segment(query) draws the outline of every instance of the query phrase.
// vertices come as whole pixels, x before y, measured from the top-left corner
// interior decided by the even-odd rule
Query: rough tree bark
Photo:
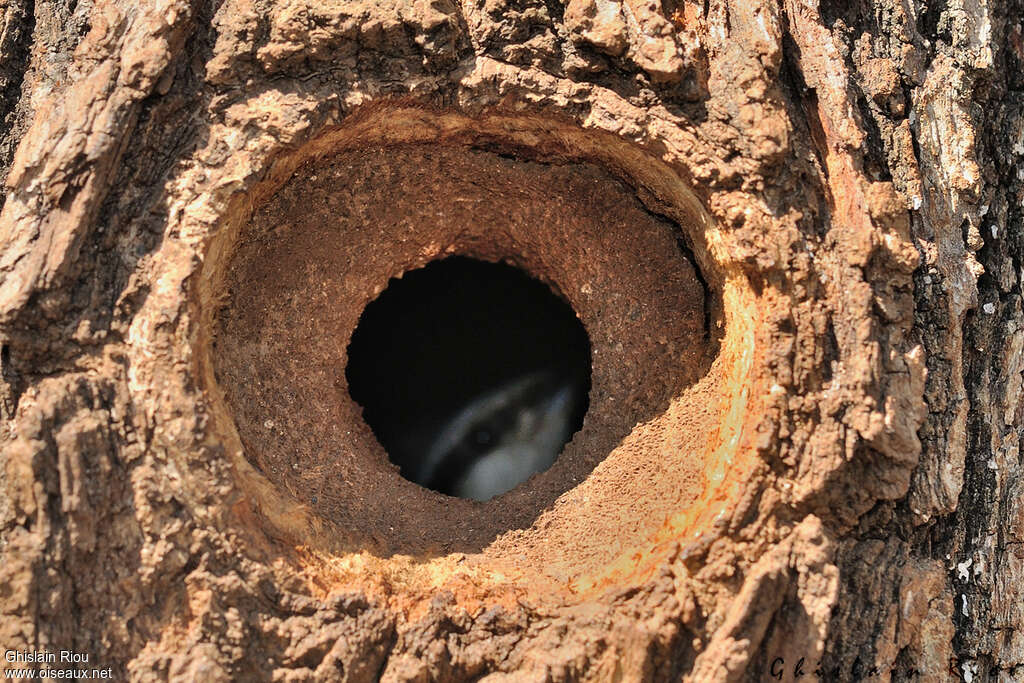
[[[23,652],[71,650],[134,680],[793,680],[800,669],[823,680],[1021,680],[1024,676],[1024,477],[1021,448],[1024,371],[1024,5],[1018,0],[714,1],[666,0],[405,0],[396,2],[0,0],[0,169],[7,179],[0,220],[0,444],[0,649]],[[645,306],[631,326],[608,323],[608,366],[641,368],[629,399],[594,394],[595,415],[638,419],[583,440],[553,472],[491,507],[454,507],[402,484],[373,443],[340,438],[338,468],[311,455],[283,476],[261,459],[239,376],[223,359],[241,301],[267,301],[273,285],[236,276],[278,234],[304,234],[301,214],[353,189],[360,201],[399,205],[373,188],[390,181],[411,208],[443,196],[448,168],[454,194],[556,215],[529,202],[568,201],[607,181],[613,203],[675,230],[705,292],[708,362],[656,400],[642,391],[669,361],[645,349],[674,348]],[[565,238],[577,251],[550,280],[592,307],[591,335],[625,303],[601,309],[601,291],[616,292],[606,248]],[[420,538],[407,511],[464,510],[482,525],[475,532],[445,518]],[[305,496],[318,477],[365,481],[376,494],[363,501],[355,488]],[[413,234],[398,271],[445,249]],[[528,246],[512,229],[493,257]],[[536,248],[557,271],[560,245]],[[492,189],[472,189],[474,174],[486,175]],[[587,199],[567,213],[586,221]],[[316,185],[325,168],[343,181]],[[519,193],[530,177],[554,178]],[[392,254],[368,236],[371,253]]]

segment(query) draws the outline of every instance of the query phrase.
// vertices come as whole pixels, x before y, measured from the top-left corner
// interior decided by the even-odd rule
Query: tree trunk
[[[0,220],[0,444],[0,668],[97,668],[131,680],[795,680],[1020,680],[1024,675],[1024,473],[1021,450],[1024,373],[1024,38],[1020,0],[862,3],[585,0],[188,2],[1,0],[0,14],[0,168],[7,178]],[[552,469],[487,504],[447,498],[404,481],[368,430],[344,385],[345,346],[361,310],[390,278],[448,252],[514,262],[556,287],[574,307],[592,338],[594,383],[585,425]],[[61,662],[61,650],[88,657],[88,663]]]

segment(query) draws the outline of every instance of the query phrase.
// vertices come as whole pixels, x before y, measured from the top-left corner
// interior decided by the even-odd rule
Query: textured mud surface
[[[641,2],[296,2],[30,3],[0,3],[0,168],[8,170],[0,224],[0,408],[4,419],[0,479],[0,645],[15,649],[76,649],[136,680],[675,680],[764,680],[776,659],[820,664],[828,679],[1017,676],[1024,665],[1021,494],[1021,174],[1024,139],[1021,3]],[[392,276],[449,248],[516,260],[564,292],[596,337],[595,413],[556,468],[491,504],[439,507],[438,498],[400,480],[345,405],[343,363],[329,365],[289,335],[332,336],[336,356],[358,310]],[[356,235],[373,243],[358,278],[315,270],[343,262],[354,243],[314,218],[345,209],[337,165],[364,166],[353,186],[368,197],[348,218],[421,210],[432,181],[456,182],[455,196],[490,198],[455,210],[513,222],[517,206],[546,216],[564,238],[534,241],[518,228],[461,242],[436,221],[427,241],[399,221]],[[421,174],[422,188],[370,188],[371,167],[399,181]],[[287,392],[317,390],[338,400],[289,410]],[[304,376],[267,361],[282,344]],[[436,512],[441,523],[416,536],[415,518]],[[255,328],[268,330],[266,355],[252,348]],[[685,345],[708,321],[710,345]],[[261,400],[259,380],[284,389]],[[323,459],[327,439],[343,457]],[[597,210],[614,229],[594,228]]]

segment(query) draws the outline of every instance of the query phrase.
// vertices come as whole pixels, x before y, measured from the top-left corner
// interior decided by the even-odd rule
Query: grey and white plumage
[[[483,501],[510,490],[533,474],[543,471],[552,465],[564,445],[571,436],[578,398],[572,385],[564,380],[560,381],[549,373],[536,372],[512,380],[471,400],[444,424],[427,450],[415,477],[419,483],[451,495]]]

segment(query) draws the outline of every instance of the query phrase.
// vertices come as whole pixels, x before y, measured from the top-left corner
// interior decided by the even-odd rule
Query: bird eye
[[[476,428],[471,434],[472,443],[479,446],[486,446],[492,441],[493,437],[492,432],[486,428]]]

